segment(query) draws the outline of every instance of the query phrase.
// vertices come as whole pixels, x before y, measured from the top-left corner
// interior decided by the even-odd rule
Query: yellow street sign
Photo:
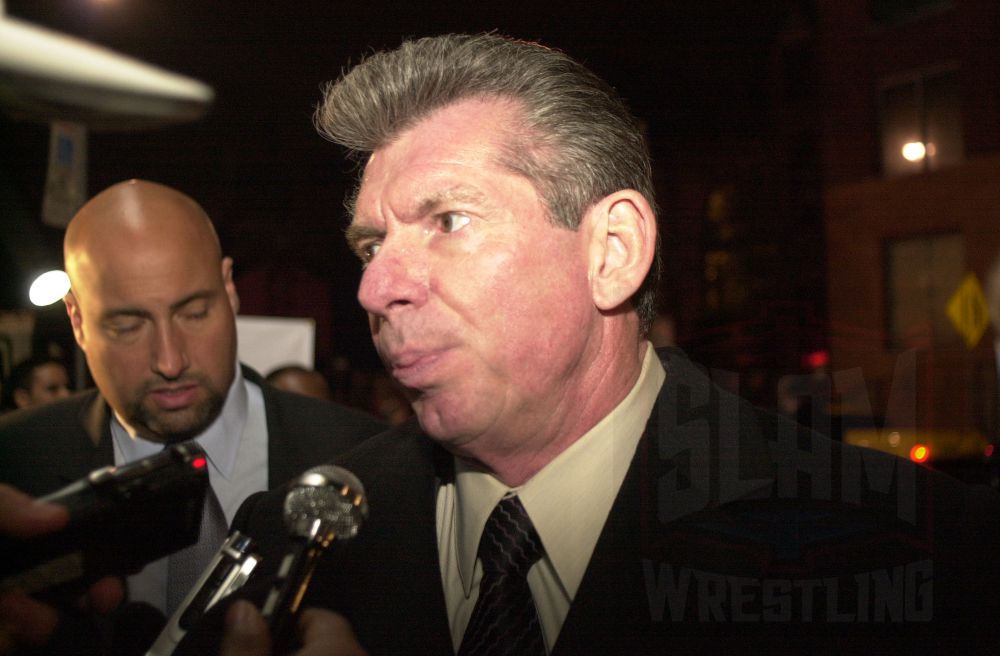
[[[969,349],[975,348],[989,323],[989,311],[981,285],[974,273],[968,273],[956,291],[949,300],[946,309],[947,315],[958,332],[963,338]]]

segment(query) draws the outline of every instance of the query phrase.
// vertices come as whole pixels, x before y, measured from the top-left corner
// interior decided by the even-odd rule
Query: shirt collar
[[[247,393],[240,365],[236,363],[234,376],[221,412],[212,423],[194,439],[204,450],[213,469],[228,480],[233,474],[247,417]],[[131,462],[157,453],[163,449],[163,444],[144,439],[120,417],[117,411],[113,411],[111,423],[112,434],[116,449],[121,457],[121,463]]]
[[[490,474],[474,469],[455,457],[457,545],[459,574],[466,596],[470,594],[480,538],[487,519],[495,506],[509,492],[517,492],[542,541],[546,554],[571,600],[580,584],[601,530],[630,464],[665,377],[665,372],[651,345],[647,344],[646,352],[638,379],[628,395],[605,417],[522,486],[512,490]]]

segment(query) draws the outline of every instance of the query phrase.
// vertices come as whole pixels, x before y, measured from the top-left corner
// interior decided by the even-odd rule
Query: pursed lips
[[[406,387],[413,389],[419,389],[425,386],[430,382],[429,378],[445,352],[443,349],[425,350],[407,350],[391,352],[386,354],[386,360],[393,377]]]

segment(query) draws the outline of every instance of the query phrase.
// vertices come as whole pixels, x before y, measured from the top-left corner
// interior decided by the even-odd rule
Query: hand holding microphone
[[[247,600],[237,600],[227,609],[220,656],[261,656],[287,653],[295,643],[295,629],[300,628],[302,645],[310,653],[352,656],[364,654],[345,618],[329,610],[300,608],[316,564],[333,541],[354,538],[369,512],[361,484],[353,474],[341,468],[327,465],[310,469],[289,484],[282,505],[282,517],[291,538],[260,610]],[[226,557],[224,545],[147,656],[167,656],[208,608],[203,602],[208,599],[220,599],[241,586],[246,579],[241,575],[230,585],[217,586],[212,583],[218,571],[234,573],[259,558],[249,552],[255,546],[235,530],[229,539],[247,540],[244,552]],[[179,644],[179,652],[186,654],[215,653],[216,644],[211,642],[211,632],[194,631]]]
[[[25,645],[39,646],[47,642],[59,621],[59,610],[30,597],[21,591],[0,592],[0,654],[6,655]],[[68,512],[60,505],[41,502],[8,485],[0,484],[0,535],[23,539],[38,535],[47,534],[63,529],[70,518]],[[124,594],[122,580],[108,577],[95,582],[87,591],[79,603],[96,612],[107,613],[120,603]]]
[[[5,556],[0,563],[0,590],[18,590],[27,594],[48,596],[61,600],[63,592],[76,593],[103,576],[110,575],[123,576],[137,572],[146,564],[197,541],[202,506],[208,480],[204,451],[194,441],[171,446],[154,456],[120,466],[97,469],[85,477],[40,499],[63,507],[69,519],[57,532],[21,538],[0,536],[0,550]]]
[[[295,653],[313,656],[368,656],[358,641],[349,622],[342,616],[332,611],[318,608],[307,608],[302,610],[298,624],[301,636],[301,650]],[[226,616],[225,633],[217,656],[271,656],[270,635],[267,624],[255,606],[247,601],[239,601],[233,604]]]
[[[340,467],[325,465],[308,470],[294,482],[285,499],[283,515],[290,538],[290,545],[280,565],[273,585],[262,609],[263,616],[270,626],[275,654],[281,653],[291,644],[301,603],[317,562],[333,541],[350,539],[356,536],[368,514],[367,503],[361,483],[353,474]]]

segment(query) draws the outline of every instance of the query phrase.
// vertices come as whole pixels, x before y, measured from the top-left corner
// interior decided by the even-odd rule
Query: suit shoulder
[[[39,433],[50,435],[55,431],[80,426],[82,413],[95,401],[96,391],[88,390],[71,397],[34,407],[12,411],[0,417],[0,441],[14,440]]]
[[[384,422],[372,415],[359,409],[350,407],[334,402],[317,399],[268,387],[266,394],[276,406],[289,416],[295,416],[311,422],[324,422],[343,427],[351,427],[368,431],[370,435],[383,430],[388,427]]]

